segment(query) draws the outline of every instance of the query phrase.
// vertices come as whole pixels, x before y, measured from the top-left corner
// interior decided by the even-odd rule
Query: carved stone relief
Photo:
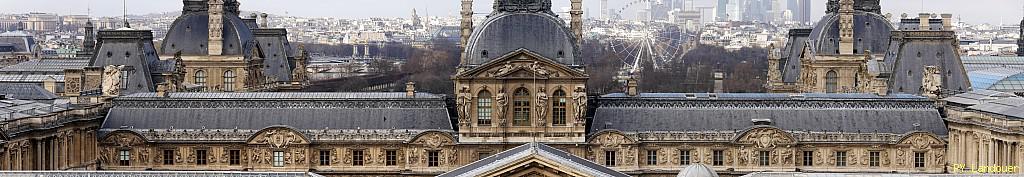
[[[119,65],[117,66],[113,65],[109,65],[104,67],[102,86],[103,95],[108,96],[115,96],[120,94],[121,88],[123,83],[121,83],[122,79],[122,72],[123,66]]]
[[[745,135],[740,141],[740,143],[749,143],[753,144],[755,148],[771,149],[781,144],[789,144],[794,142],[792,139],[785,135],[786,133],[774,128],[759,128],[748,131]]]
[[[273,148],[286,148],[290,145],[297,144],[305,144],[309,143],[302,138],[302,136],[291,130],[275,128],[276,129],[271,129],[264,132],[253,139],[253,144],[264,144],[268,145]]]

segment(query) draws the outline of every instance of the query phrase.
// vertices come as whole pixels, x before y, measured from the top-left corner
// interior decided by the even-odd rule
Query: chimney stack
[[[260,22],[258,26],[261,28],[268,28],[269,25],[268,20],[268,16],[270,16],[266,13],[261,13],[260,16]]]
[[[920,23],[919,21],[920,27],[919,25],[919,30],[925,31],[930,30],[930,18],[931,14],[925,13],[919,13],[919,17]]]
[[[364,46],[364,52],[363,54],[365,58],[370,58],[370,44],[367,42]]]
[[[223,30],[223,26],[224,0],[208,0],[209,28],[209,38],[207,46],[208,50],[208,54],[214,56],[218,55],[222,55],[223,40],[222,36]]]
[[[410,81],[406,83],[406,97],[415,97],[415,92],[416,94],[415,87],[415,82]]]
[[[714,71],[714,93],[724,93],[724,82],[723,84],[724,77],[724,73],[720,71],[716,71],[715,73]]]
[[[626,94],[631,97],[634,97],[639,95],[638,86],[638,82],[636,78],[632,77],[631,76],[628,80],[627,78],[626,89]]]
[[[953,26],[952,21],[952,14],[941,14],[942,21],[943,25],[943,30],[948,31],[952,31]]]

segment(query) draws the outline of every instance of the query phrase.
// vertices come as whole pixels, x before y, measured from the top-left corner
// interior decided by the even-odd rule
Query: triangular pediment
[[[502,152],[440,175],[440,177],[457,177],[496,176],[564,176],[585,177],[594,176],[625,177],[630,176],[625,174],[575,156],[571,154],[540,143],[529,143],[524,145]]]
[[[518,78],[544,79],[553,78],[587,78],[588,76],[583,72],[577,69],[569,67],[525,49],[519,49],[468,70],[456,74],[455,78],[495,78],[499,79]]]

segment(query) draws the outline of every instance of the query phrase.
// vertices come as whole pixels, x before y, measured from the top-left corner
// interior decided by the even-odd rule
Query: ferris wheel
[[[679,25],[667,23],[649,21],[647,22],[635,22],[627,24],[618,24],[615,29],[618,33],[608,40],[608,46],[616,55],[623,64],[623,74],[634,75],[639,74],[647,61],[654,67],[645,69],[662,69],[670,63],[681,58],[688,51],[690,43],[694,36],[683,31]]]

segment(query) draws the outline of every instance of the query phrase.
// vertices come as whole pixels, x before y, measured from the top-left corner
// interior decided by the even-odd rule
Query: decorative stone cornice
[[[792,131],[784,131],[793,137],[799,143],[866,143],[897,144],[906,135],[902,134],[882,133],[854,133],[832,132],[793,131]],[[697,132],[636,132],[626,133],[625,136],[630,137],[644,143],[680,142],[703,143],[709,142],[720,143],[732,143],[735,137],[740,135],[742,131],[701,131]]]
[[[599,100],[602,107],[629,107],[660,108],[683,108],[706,109],[749,109],[753,108],[768,109],[884,109],[888,110],[897,109],[934,109],[934,104],[927,102],[903,102],[881,101],[857,101],[843,100],[837,101],[815,100],[803,100],[799,101],[793,100],[691,100],[641,99],[603,99]]]
[[[370,100],[292,100],[270,101],[248,100],[174,100],[160,101],[138,100],[122,100],[114,102],[115,107],[120,108],[444,108],[445,103],[440,101],[434,101],[412,100],[406,99],[402,100],[394,99],[390,100],[384,99]]]
[[[310,139],[313,143],[334,143],[357,142],[361,143],[372,142],[411,142],[417,135],[432,130],[401,130],[397,129],[385,130],[376,129],[372,130],[363,129],[345,130],[331,129],[333,130],[303,130],[298,132]],[[259,132],[259,130],[214,129],[206,129],[202,130],[190,129],[162,129],[142,130],[134,129],[133,131],[138,133],[148,140],[155,142],[221,142],[244,143],[252,136]]]

